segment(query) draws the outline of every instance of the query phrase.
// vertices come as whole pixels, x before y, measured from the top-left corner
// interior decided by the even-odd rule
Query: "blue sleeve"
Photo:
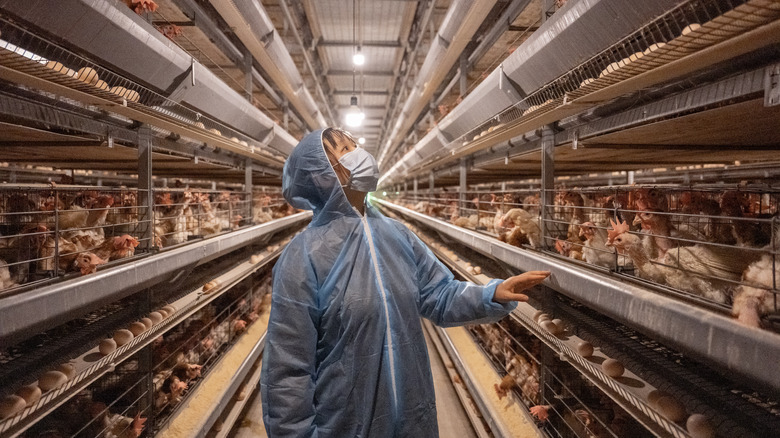
[[[319,316],[316,294],[316,278],[303,245],[294,245],[293,240],[282,255],[273,270],[272,304],[262,361],[261,388],[263,419],[268,437],[316,437],[314,401],[317,331]]]
[[[456,280],[448,268],[439,261],[425,244],[410,231],[404,227],[412,246],[416,263],[417,275],[417,282],[419,286],[419,304],[420,314],[437,325],[444,327],[458,326],[468,324],[476,324],[496,321],[508,314],[517,306],[516,302],[504,304],[497,303],[492,300],[496,286],[503,280],[494,279],[484,286]]]

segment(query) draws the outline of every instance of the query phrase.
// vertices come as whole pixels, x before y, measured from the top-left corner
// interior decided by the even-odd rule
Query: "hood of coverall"
[[[338,216],[354,216],[359,217],[359,215],[349,202],[342,188],[337,176],[328,159],[322,141],[322,129],[309,133],[293,150],[284,165],[282,190],[284,198],[295,208],[313,211],[312,226],[326,223]]]

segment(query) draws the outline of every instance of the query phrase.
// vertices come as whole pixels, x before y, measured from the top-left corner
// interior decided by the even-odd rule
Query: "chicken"
[[[582,251],[583,257],[587,263],[612,269],[615,269],[616,252],[614,248],[607,248],[607,239],[608,237],[606,229],[597,226],[591,222],[584,222],[580,227],[580,235],[586,238]]]
[[[743,193],[735,191],[727,191],[721,195],[720,204],[721,210],[723,215],[729,218],[731,235],[738,246],[759,248],[769,244],[771,237],[771,225],[768,221],[762,222],[753,221],[746,217],[746,213],[750,207],[750,202],[748,197]],[[760,215],[759,219],[770,219],[771,215]],[[723,243],[733,243],[729,241]]]
[[[11,276],[10,271],[8,265],[5,260],[0,259],[0,291],[6,290],[11,288],[17,285],[17,283]]]
[[[743,283],[735,290],[733,302],[732,313],[740,323],[750,327],[760,327],[760,317],[775,311],[775,294],[771,291],[780,288],[780,261],[773,260],[772,254],[764,254],[759,260],[749,266],[744,272],[742,278]]]
[[[500,220],[499,226],[505,226],[511,228],[502,240],[512,245],[521,246],[512,242],[520,243],[526,241],[531,247],[538,248],[541,244],[541,230],[539,226],[537,217],[520,208],[512,208]]]
[[[55,242],[55,237],[51,234],[47,234],[43,237],[43,241],[40,245],[38,252],[39,261],[38,262],[38,270],[53,271],[55,264],[58,264],[58,268],[63,271],[71,269],[76,258],[79,254],[80,248],[71,241],[59,236]],[[40,233],[47,232],[46,228],[41,226],[36,231]],[[55,262],[55,254],[59,253],[59,261]]]
[[[270,196],[265,195],[255,199],[254,203],[253,216],[253,223],[257,224],[271,221],[273,219],[269,208],[272,200]]]
[[[672,251],[668,251],[662,258],[654,260],[647,255],[642,240],[638,235],[629,233],[629,226],[625,222],[617,223],[611,221],[612,229],[608,231],[607,246],[616,248],[619,253],[628,255],[635,265],[639,277],[661,284],[665,284],[673,288],[689,292],[719,303],[726,303],[730,297],[729,290],[732,282],[738,281],[745,268],[755,259],[755,255],[744,251],[701,244],[688,247],[679,247]]]
[[[178,194],[175,204],[172,198],[170,203],[166,203],[171,193],[166,193],[167,197],[160,200],[164,203],[155,211],[155,221],[154,234],[160,238],[162,246],[166,247],[182,243],[187,241],[189,233],[188,228],[188,213],[190,213],[190,206],[193,201],[193,194],[187,190]]]
[[[139,241],[130,235],[125,234],[125,235],[107,238],[101,245],[93,250],[94,254],[101,259],[108,261],[117,260],[123,258],[130,257],[134,255],[135,248],[139,245]]]
[[[556,251],[560,254],[566,257],[581,261],[584,260],[582,251],[583,247],[579,242],[575,243],[567,240],[556,239],[555,246]]]
[[[705,193],[697,191],[686,191],[681,193],[678,199],[680,207],[680,212],[687,215],[693,215],[698,223],[697,230],[705,236],[708,241],[716,241],[719,236],[723,235],[727,232],[724,228],[723,224],[719,223],[718,219],[721,215],[721,210],[718,202],[708,197]]]
[[[133,191],[124,191],[115,196],[115,201],[106,218],[106,223],[112,225],[111,229],[113,234],[120,233],[133,233],[138,224],[138,220],[139,216],[137,202],[137,192]]]
[[[500,383],[494,384],[494,388],[499,399],[500,400],[507,396],[512,389],[517,385],[513,376],[507,373],[502,379]]]
[[[152,0],[124,0],[124,3],[131,9],[139,15],[145,12],[155,12],[159,6]]]
[[[80,270],[81,274],[85,275],[96,272],[98,266],[107,263],[107,261],[90,252],[78,254],[74,262],[75,267]]]

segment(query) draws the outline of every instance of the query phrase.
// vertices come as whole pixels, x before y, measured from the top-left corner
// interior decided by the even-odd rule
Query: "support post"
[[[429,194],[431,198],[433,197],[434,189],[434,174],[432,171],[429,176]]]
[[[416,176],[413,181],[413,192],[415,201],[417,201],[418,193],[418,179]]]
[[[541,191],[540,225],[542,242],[540,247],[547,249],[551,249],[551,243],[547,237],[558,228],[548,222],[552,218],[550,206],[552,206],[554,197],[554,133],[551,125],[547,125],[542,128],[541,143],[541,162],[542,160]]]
[[[246,223],[251,223],[253,219],[253,201],[252,162],[252,158],[246,158],[245,163],[245,185],[244,189],[246,193],[247,201],[247,206],[246,210],[248,215]]]
[[[152,176],[152,132],[150,126],[143,124],[138,130],[138,204],[141,208],[142,216],[139,218],[142,224],[146,224],[140,243],[140,248],[144,250],[148,251],[154,247],[154,200]]]
[[[466,206],[467,177],[467,162],[465,157],[460,159],[459,192],[459,212],[460,216],[468,216],[465,206]]]

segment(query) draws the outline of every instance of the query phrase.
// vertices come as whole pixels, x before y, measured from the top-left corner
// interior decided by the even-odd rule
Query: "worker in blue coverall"
[[[330,128],[309,133],[295,148],[285,164],[283,174],[283,196],[295,208],[314,211],[310,225],[289,243],[273,269],[272,306],[262,365],[261,388],[263,419],[269,437],[438,437],[433,381],[420,316],[442,327],[496,321],[516,307],[516,301],[527,301],[523,291],[542,282],[550,272],[532,271],[504,280],[492,280],[486,287],[455,280],[452,274],[412,232],[399,222],[386,218],[367,201],[366,194],[377,189],[378,171],[375,159],[357,144],[346,131]]]

